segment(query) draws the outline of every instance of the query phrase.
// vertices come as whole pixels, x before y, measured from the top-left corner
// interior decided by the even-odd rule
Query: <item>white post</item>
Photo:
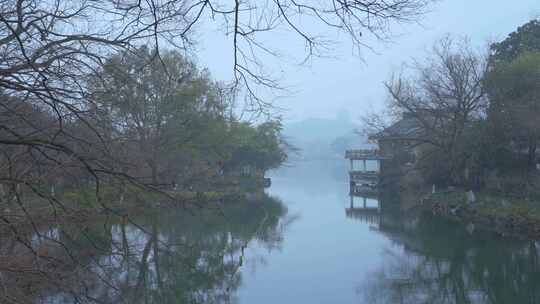
[[[471,190],[467,192],[467,200],[469,204],[474,204],[476,202],[476,198],[474,193],[473,190]]]

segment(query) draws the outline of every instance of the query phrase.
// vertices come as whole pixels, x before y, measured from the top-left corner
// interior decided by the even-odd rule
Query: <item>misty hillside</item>
[[[310,118],[295,122],[285,123],[283,133],[287,140],[300,150],[298,158],[303,159],[319,159],[342,158],[345,150],[352,148],[360,148],[366,145],[366,138],[355,132],[360,126],[354,123],[346,113],[343,112],[337,115],[335,119]]]

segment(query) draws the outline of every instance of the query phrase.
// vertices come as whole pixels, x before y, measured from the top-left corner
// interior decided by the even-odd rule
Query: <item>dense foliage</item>
[[[392,112],[405,115],[401,123],[414,132],[406,135],[397,133],[385,138],[408,143],[416,157],[416,168],[422,173],[423,183],[430,184],[461,186],[465,188],[485,188],[522,196],[532,196],[537,188],[538,145],[540,141],[540,67],[540,21],[534,20],[517,29],[504,40],[491,46],[491,53],[485,56],[472,50],[467,44],[463,45],[447,38],[438,44],[428,59],[418,62],[410,77],[400,76],[387,84],[391,99]],[[514,185],[514,191],[508,191],[508,183]]]
[[[232,169],[236,169],[243,165],[257,167],[263,172],[273,167],[279,166],[286,158],[279,132],[281,126],[275,122],[266,122],[256,126],[235,119],[231,93],[220,84],[212,81],[207,71],[201,71],[192,63],[176,52],[167,52],[161,55],[160,60],[150,60],[157,55],[154,51],[142,46],[136,54],[121,54],[113,57],[109,60],[94,87],[94,93],[99,96],[99,119],[107,124],[112,132],[110,136],[121,139],[125,157],[140,160],[137,170],[140,176],[155,184],[164,184],[179,181],[184,184],[196,175],[205,175],[209,177],[222,171],[225,164]]]
[[[537,160],[536,156],[537,146],[540,139],[540,90],[540,52],[532,53],[527,52],[520,55],[510,62],[502,62],[496,65],[489,74],[486,82],[490,97],[489,121],[498,134],[496,144],[500,147],[504,147],[522,152],[527,155],[527,168],[535,169]]]
[[[39,187],[35,189],[36,193],[48,195],[53,191],[69,187],[78,187],[94,184],[92,173],[104,184],[116,183],[118,176],[123,189],[126,183],[179,190],[190,188],[210,187],[213,180],[245,167],[256,168],[261,176],[268,169],[277,167],[286,160],[285,144],[280,135],[281,126],[278,121],[263,122],[256,125],[240,121],[235,117],[234,96],[228,88],[212,80],[207,71],[198,69],[194,63],[174,51],[163,52],[158,59],[156,51],[142,46],[136,52],[120,53],[107,59],[101,71],[88,80],[89,96],[95,102],[78,117],[62,116],[62,125],[58,124],[56,114],[31,103],[22,103],[14,97],[2,105],[1,120],[9,129],[2,129],[4,139],[13,140],[23,137],[37,146],[35,151],[22,147],[14,146],[10,149],[5,149],[0,165],[16,180],[32,179]],[[72,151],[72,156],[59,154],[55,159],[46,154],[39,154],[44,138],[59,145],[58,149]],[[72,164],[79,160],[93,169],[89,171]],[[6,191],[16,191],[17,183],[12,183]]]

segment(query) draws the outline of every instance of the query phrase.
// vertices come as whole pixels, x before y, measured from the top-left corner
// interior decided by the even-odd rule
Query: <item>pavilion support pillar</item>
[[[352,159],[350,159],[350,170],[353,171],[354,169],[354,160]]]
[[[367,166],[365,158],[363,161],[363,172],[366,172],[367,170]]]
[[[363,204],[364,210],[367,206],[367,198],[365,197],[363,197]]]

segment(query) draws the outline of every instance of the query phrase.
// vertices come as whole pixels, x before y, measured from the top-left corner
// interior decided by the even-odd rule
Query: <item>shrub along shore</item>
[[[57,204],[50,204],[35,195],[26,195],[25,201],[32,202],[33,208],[24,210],[15,204],[11,206],[4,206],[4,218],[9,221],[11,227],[22,227],[34,225],[89,222],[111,217],[115,217],[125,221],[135,216],[170,208],[178,208],[195,211],[202,209],[210,209],[221,208],[232,202],[251,201],[261,198],[264,194],[263,190],[267,182],[264,178],[242,176],[240,177],[227,177],[220,180],[213,190],[165,189],[161,190],[132,186],[125,186],[123,190],[119,191],[118,187],[114,185],[105,186],[100,189],[99,196],[94,187],[67,189],[59,192],[50,198],[54,200]]]
[[[442,216],[463,223],[472,232],[476,229],[491,231],[506,237],[513,237],[521,239],[540,240],[540,207],[537,202],[525,199],[512,198],[483,193],[478,193],[474,203],[469,203],[465,192],[451,191],[431,194],[422,199],[422,209],[436,216]]]
[[[386,84],[389,97],[388,112],[393,114],[393,121],[388,123],[376,116],[367,119],[368,127],[374,127],[371,138],[377,140],[382,155],[388,156],[382,164],[381,173],[398,180],[399,187],[405,191],[425,193],[426,189],[463,189],[459,192],[434,193],[425,198],[423,202],[428,202],[432,212],[456,218],[467,223],[473,223],[501,233],[534,239],[540,239],[540,98],[540,19],[534,19],[519,27],[502,41],[491,44],[489,50],[479,51],[466,39],[447,37],[437,42],[425,58],[419,58],[394,75]],[[468,199],[464,193],[469,193]]]

